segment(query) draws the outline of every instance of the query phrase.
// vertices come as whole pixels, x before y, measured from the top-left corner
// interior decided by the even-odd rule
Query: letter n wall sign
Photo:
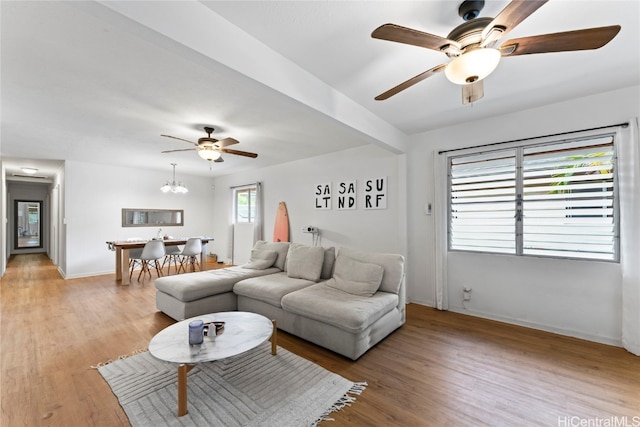
[[[377,178],[366,179],[361,182],[361,199],[358,199],[357,191],[358,187],[356,180],[347,180],[338,182],[335,188],[332,187],[332,183],[324,183],[315,185],[314,189],[315,203],[315,208],[321,210],[328,210],[332,209],[334,205],[337,210],[357,210],[359,206],[366,210],[379,209],[386,209],[388,193],[387,177],[379,177]],[[337,194],[333,194],[332,189]],[[335,196],[335,202],[332,200]]]

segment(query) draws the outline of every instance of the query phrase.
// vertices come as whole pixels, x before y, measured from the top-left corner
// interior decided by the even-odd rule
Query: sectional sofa
[[[304,245],[296,243],[258,241],[252,250],[250,261],[245,265],[164,277],[155,280],[157,309],[178,320],[213,312],[241,310],[258,313],[277,321],[278,328],[355,360],[405,322],[405,277],[404,256],[396,254],[373,253],[344,248],[336,249]]]

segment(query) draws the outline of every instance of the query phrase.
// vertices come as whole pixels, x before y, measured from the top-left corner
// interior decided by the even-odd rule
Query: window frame
[[[233,220],[234,224],[243,223],[254,223],[255,219],[256,197],[257,189],[257,185],[250,185],[234,188],[233,199]],[[241,194],[246,194],[247,200],[247,220],[239,221],[239,199]]]
[[[551,259],[567,259],[583,261],[594,261],[620,263],[620,214],[618,168],[617,142],[618,134],[614,131],[597,133],[587,133],[583,135],[560,139],[549,139],[545,141],[522,140],[517,143],[494,148],[483,147],[463,149],[458,155],[447,155],[447,250],[451,252],[460,252],[484,254],[532,257]],[[525,152],[528,149],[550,146],[560,146],[572,143],[586,142],[583,147],[591,146],[587,141],[595,141],[602,138],[611,138],[612,183],[613,187],[612,198],[612,213],[613,229],[610,236],[613,240],[613,255],[611,259],[606,259],[582,256],[571,256],[571,252],[567,252],[567,256],[551,254],[531,254],[524,253],[524,221],[522,216],[526,209],[523,205],[524,183],[523,173]],[[452,224],[453,220],[452,173],[453,160],[468,158],[474,156],[506,153],[511,150],[515,152],[515,200],[513,200],[516,217],[514,221],[513,241],[515,242],[515,253],[496,252],[486,248],[476,250],[468,249],[452,248],[453,233]]]

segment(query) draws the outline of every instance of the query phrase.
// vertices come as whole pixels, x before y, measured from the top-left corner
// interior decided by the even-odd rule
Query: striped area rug
[[[332,412],[352,403],[365,388],[367,383],[354,383],[280,347],[276,356],[271,355],[269,342],[238,357],[198,365],[188,373],[188,415],[177,418],[177,365],[157,360],[148,351],[103,365],[97,368],[116,396],[133,426],[279,426],[312,426],[329,417]]]

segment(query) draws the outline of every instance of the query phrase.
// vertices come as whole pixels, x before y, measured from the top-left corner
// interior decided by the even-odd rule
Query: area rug
[[[147,351],[102,365],[97,368],[118,399],[132,426],[293,426],[314,426],[319,422],[329,418],[331,413],[353,403],[355,399],[366,388],[366,383],[350,381],[286,350],[279,347],[276,356],[271,355],[269,342],[238,357],[198,365],[188,373],[188,415],[177,418],[177,365],[157,360]]]

